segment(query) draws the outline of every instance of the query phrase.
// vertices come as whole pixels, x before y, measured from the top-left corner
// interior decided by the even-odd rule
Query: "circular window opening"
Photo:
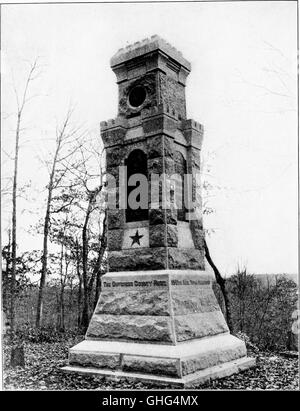
[[[146,92],[145,88],[141,86],[136,86],[138,87],[133,88],[129,94],[129,102],[132,107],[138,107],[142,105],[146,98]]]

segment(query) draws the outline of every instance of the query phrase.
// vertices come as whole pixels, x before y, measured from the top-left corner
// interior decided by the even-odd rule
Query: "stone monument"
[[[198,177],[200,170],[200,154],[203,136],[203,126],[186,115],[185,85],[191,66],[182,54],[158,36],[153,36],[118,51],[111,59],[111,67],[117,78],[119,95],[118,114],[115,119],[101,123],[101,135],[106,151],[107,173],[114,178],[117,187],[124,190],[108,189],[108,193],[115,193],[117,207],[108,207],[108,272],[102,277],[101,294],[86,333],[85,340],[69,350],[69,365],[63,370],[115,378],[128,378],[174,386],[184,387],[202,383],[210,379],[227,376],[254,365],[254,359],[247,357],[245,343],[231,335],[212,289],[212,278],[205,270],[203,239],[204,235],[201,212],[201,196]],[[146,207],[129,207],[126,201],[135,188],[133,183],[135,175],[144,177],[148,183],[148,197]],[[191,198],[191,203],[181,205],[182,193],[173,187],[184,185],[184,190]],[[151,175],[160,175],[158,197],[153,199],[154,180]],[[166,193],[170,193],[171,202],[165,200]],[[184,178],[185,174],[193,177]]]

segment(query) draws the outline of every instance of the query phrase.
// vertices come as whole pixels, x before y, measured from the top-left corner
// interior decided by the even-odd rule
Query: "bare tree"
[[[81,233],[81,249],[79,249],[79,237],[76,241],[76,256],[82,258],[77,263],[77,273],[79,281],[78,296],[78,308],[80,308],[82,302],[82,313],[79,317],[79,324],[82,329],[86,329],[89,322],[89,309],[91,302],[91,298],[94,284],[96,279],[96,296],[99,291],[99,280],[104,254],[106,247],[106,220],[103,216],[103,206],[100,195],[103,188],[103,182],[101,164],[101,159],[102,151],[88,144],[81,148],[80,152],[81,156],[81,161],[71,171],[75,177],[76,183],[79,188],[81,201],[77,202],[77,206],[81,211],[83,218]],[[99,228],[99,233],[95,238],[95,234],[91,228],[94,224],[93,217],[95,211],[98,211],[96,218]],[[89,257],[92,250],[94,258]],[[96,163],[96,170],[91,166]]]
[[[89,245],[88,226],[90,219],[92,213],[97,205],[96,201],[98,196],[102,189],[102,184],[93,190],[87,190],[88,203],[86,211],[84,223],[82,231],[82,264],[83,286],[83,308],[81,325],[83,328],[87,328],[89,320],[89,298],[94,280],[96,271],[94,270],[89,283],[88,281],[88,259]]]
[[[46,210],[44,219],[43,236],[43,241],[42,264],[40,281],[36,317],[36,327],[40,327],[42,318],[42,306],[44,290],[46,282],[48,261],[48,244],[51,213],[51,208],[53,197],[53,193],[55,189],[59,188],[69,169],[74,166],[68,160],[80,149],[81,143],[81,138],[85,135],[81,131],[80,127],[71,127],[71,119],[73,110],[69,109],[61,127],[56,130],[55,150],[50,167],[49,179],[47,187],[47,195]]]
[[[82,277],[80,268],[82,259],[81,256],[81,252],[80,245],[78,239],[79,238],[76,238],[75,245],[76,269],[76,273],[78,278],[78,285],[77,304],[77,308],[78,312],[77,317],[77,323],[78,327],[80,326],[81,322],[81,313],[82,293]]]
[[[59,134],[56,143],[56,150],[49,173],[47,207],[43,225],[44,247],[41,276],[40,293],[44,289],[48,267],[47,263],[48,247],[48,241],[61,243],[57,236],[61,230],[62,222],[61,217],[68,219],[67,229],[64,234],[65,246],[70,252],[78,280],[78,325],[83,328],[87,327],[89,319],[89,308],[91,304],[94,285],[96,280],[99,289],[99,274],[101,270],[106,241],[102,230],[103,216],[103,207],[100,196],[102,189],[101,164],[99,151],[91,148],[89,139],[79,139],[74,156],[58,154],[61,135],[65,137],[69,134],[67,121]],[[58,214],[58,219],[53,216]],[[95,210],[99,211],[96,215]]]
[[[94,270],[96,273],[96,287],[95,294],[94,307],[95,307],[98,301],[101,289],[101,267],[103,263],[104,255],[107,245],[107,212],[105,212],[105,215],[102,226],[102,233],[100,238],[98,255],[97,262],[95,266]]]
[[[72,273],[69,269],[71,264],[71,259],[68,251],[65,247],[63,243],[61,244],[60,267],[60,282],[59,305],[59,319],[60,317],[59,326],[59,331],[65,331],[65,290],[67,285],[72,277]]]
[[[17,202],[18,180],[18,172],[19,158],[21,127],[25,106],[34,96],[28,97],[30,86],[33,81],[40,75],[38,63],[38,58],[33,62],[30,66],[23,91],[20,96],[14,84],[14,88],[17,106],[17,121],[15,133],[14,165],[13,174],[12,199],[12,224],[11,233],[12,237],[11,246],[11,290],[10,313],[10,319],[11,335],[13,336],[15,329],[15,298],[14,300],[16,281],[16,263],[17,257],[16,253],[17,247]]]
[[[101,236],[105,234],[104,226],[102,221],[102,234],[99,234],[97,250],[97,256],[96,261],[90,276],[88,275],[89,267],[90,235],[89,225],[93,213],[96,209],[100,214],[102,205],[99,196],[102,190],[103,186],[101,166],[101,154],[94,148],[90,151],[86,146],[86,150],[81,150],[81,156],[82,160],[81,165],[77,170],[78,174],[78,178],[81,182],[82,187],[84,191],[83,198],[85,200],[81,207],[81,208],[84,213],[84,219],[81,236],[82,244],[82,251],[81,255],[82,259],[82,275],[83,297],[83,307],[80,325],[83,329],[87,328],[89,320],[89,312],[90,298],[92,293],[93,285],[100,269],[103,258],[105,243],[101,240]],[[94,176],[93,172],[89,168],[89,161],[91,157],[97,160],[99,171]],[[92,190],[89,186],[89,183],[96,177],[98,181],[100,176],[100,181]]]
[[[226,287],[226,281],[222,276],[220,272],[217,267],[213,261],[209,251],[209,249],[207,245],[206,240],[204,240],[205,256],[207,260],[214,272],[216,281],[217,283],[220,287],[224,301],[225,308],[226,312],[226,316],[227,324],[229,328],[230,331],[233,332],[233,328],[231,310],[230,303],[227,290]]]

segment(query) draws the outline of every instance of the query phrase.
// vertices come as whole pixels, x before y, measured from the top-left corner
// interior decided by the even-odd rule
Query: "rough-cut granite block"
[[[166,375],[168,376],[179,377],[181,376],[180,367],[180,361],[177,359],[167,358],[145,357],[138,356],[124,355],[122,362],[122,368],[124,371],[139,372],[145,372],[151,374]]]
[[[220,308],[213,292],[211,286],[204,286],[199,289],[199,287],[191,286],[186,286],[185,288],[181,287],[178,290],[173,287],[171,292],[172,300],[173,311],[175,315],[180,315],[197,313],[201,313],[213,311],[219,311]]]
[[[220,364],[235,360],[242,357],[246,356],[246,349],[245,344],[240,340],[235,341],[231,341],[230,344],[225,345],[222,347],[214,347],[213,342],[211,348],[206,351],[195,356],[188,357],[181,360],[182,374],[184,376],[195,372],[201,370]]]
[[[131,315],[165,316],[170,316],[169,299],[169,295],[168,290],[159,290],[149,289],[145,291],[143,290],[130,290],[126,289],[126,291],[102,290],[97,306],[95,310],[95,314]]]
[[[142,341],[171,342],[173,341],[173,337],[171,321],[170,317],[162,316],[121,315],[94,314],[92,318],[87,331],[87,337],[106,339],[114,339]]]
[[[175,316],[174,323],[175,321],[175,329],[177,340],[178,342],[185,341],[190,339],[201,338],[215,335],[223,333],[228,331],[228,327],[221,311],[214,311],[212,312],[200,313]]]
[[[120,354],[99,353],[95,352],[83,352],[85,351],[74,352],[71,350],[69,354],[69,363],[73,365],[78,365],[86,367],[91,366],[99,368],[103,368],[114,369],[118,368],[120,365],[120,358],[121,358]]]

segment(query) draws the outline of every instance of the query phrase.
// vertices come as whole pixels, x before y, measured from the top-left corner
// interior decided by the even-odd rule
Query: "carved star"
[[[137,229],[136,232],[134,236],[130,236],[130,237],[132,240],[131,248],[136,242],[138,245],[142,245],[140,243],[140,239],[145,235],[139,235],[139,233]]]

